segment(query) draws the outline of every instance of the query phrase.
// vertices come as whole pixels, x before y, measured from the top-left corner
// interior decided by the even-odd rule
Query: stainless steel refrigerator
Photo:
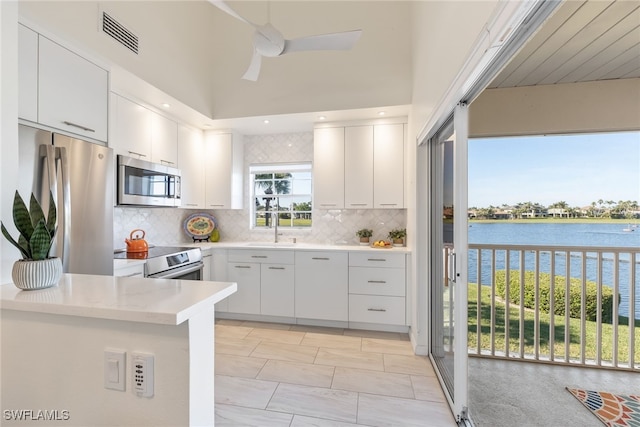
[[[114,166],[112,149],[101,145],[23,125],[19,125],[19,156],[20,178],[18,190],[27,204],[32,191],[43,205],[45,212],[48,207],[48,190],[53,192],[58,212],[58,228],[52,254],[62,258],[64,272],[106,275],[113,275],[113,205]]]

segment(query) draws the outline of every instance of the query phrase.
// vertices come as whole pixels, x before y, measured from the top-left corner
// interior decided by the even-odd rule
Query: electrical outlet
[[[122,350],[105,350],[104,355],[104,387],[107,389],[111,389],[121,391],[125,391],[125,376],[126,352]]]
[[[133,390],[136,395],[142,397],[152,397],[154,393],[154,356],[150,354],[138,353],[132,353],[132,372]]]

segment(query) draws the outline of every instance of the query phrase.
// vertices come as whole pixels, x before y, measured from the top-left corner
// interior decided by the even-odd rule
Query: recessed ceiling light
[[[265,124],[269,124],[271,122],[267,119],[266,119],[262,122]]]
[[[166,103],[162,103],[162,105],[161,103],[162,107],[166,108],[170,108],[171,107],[170,104]]]
[[[377,115],[382,116],[386,114],[386,113],[385,111],[381,111],[377,113],[379,114]]]
[[[317,118],[320,120],[325,120],[326,118],[326,117],[322,115]]]

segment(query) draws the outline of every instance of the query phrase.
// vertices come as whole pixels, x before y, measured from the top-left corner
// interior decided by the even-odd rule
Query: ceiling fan
[[[355,44],[361,35],[362,31],[358,30],[310,36],[289,40],[284,38],[282,34],[268,22],[263,25],[256,24],[239,15],[222,0],[207,0],[212,4],[233,17],[255,28],[253,39],[254,52],[249,66],[242,78],[251,81],[256,81],[260,71],[262,57],[275,57],[294,52],[321,50],[350,50]]]

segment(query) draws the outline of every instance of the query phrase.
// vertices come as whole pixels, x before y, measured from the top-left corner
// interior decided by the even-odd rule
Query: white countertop
[[[352,245],[304,243],[292,243],[285,241],[279,243],[261,242],[242,242],[223,241],[219,242],[209,242],[180,244],[180,246],[199,247],[202,249],[213,249],[217,248],[224,249],[268,249],[291,250],[299,250],[312,251],[316,250],[329,251],[374,252],[411,253],[410,249],[406,247],[376,248],[369,245]]]
[[[178,325],[204,310],[213,312],[215,304],[238,290],[236,283],[163,279],[153,279],[74,274],[64,274],[57,286],[41,290],[23,291],[10,284],[0,285],[0,308],[4,310],[13,310],[105,319],[171,325]]]

